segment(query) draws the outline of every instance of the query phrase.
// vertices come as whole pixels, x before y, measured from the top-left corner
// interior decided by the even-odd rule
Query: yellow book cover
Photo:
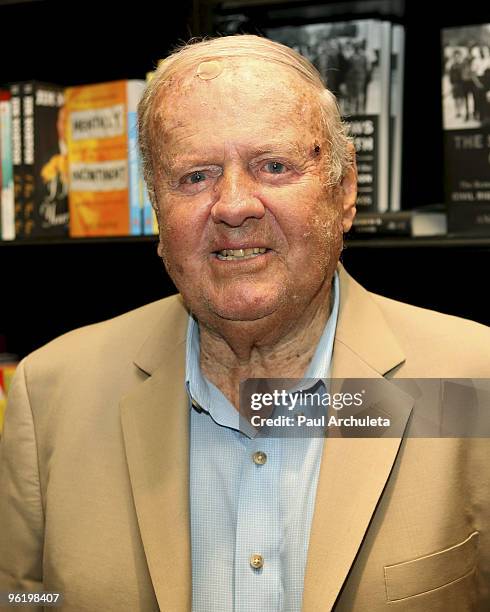
[[[3,425],[9,387],[15,371],[16,365],[14,364],[4,364],[0,366],[0,436],[3,429]]]
[[[144,81],[131,80],[73,87],[66,89],[67,137],[69,180],[70,232],[71,237],[106,236],[141,234],[141,217],[139,200],[134,173],[135,167],[137,173],[135,119],[137,104],[145,85]],[[132,197],[133,183],[136,187],[136,197]]]

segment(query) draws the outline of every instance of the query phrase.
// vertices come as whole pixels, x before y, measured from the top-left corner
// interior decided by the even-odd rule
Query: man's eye
[[[280,162],[276,161],[272,161],[274,162],[269,162],[265,164],[264,168],[269,168],[269,172],[273,174],[283,174],[285,170],[287,170],[286,166]]]
[[[196,184],[202,182],[206,177],[205,173],[201,171],[196,171],[185,177],[183,182],[185,183],[192,184]]]

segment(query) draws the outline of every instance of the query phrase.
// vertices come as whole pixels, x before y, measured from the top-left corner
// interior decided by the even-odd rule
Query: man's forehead
[[[200,96],[209,92],[219,92],[222,88],[226,88],[227,98],[239,94],[243,95],[260,96],[261,92],[268,92],[272,96],[274,88],[282,91],[277,94],[283,97],[288,94],[302,97],[309,92],[304,80],[293,68],[273,61],[261,60],[256,57],[232,57],[213,58],[199,61],[184,70],[173,82],[172,89],[167,92],[173,97],[180,94],[185,97],[193,94]]]
[[[180,127],[189,120],[202,122],[205,117],[242,114],[249,111],[253,116],[259,108],[268,113],[272,121],[275,115],[286,121],[285,113],[289,114],[286,122],[304,122],[306,115],[316,114],[318,107],[318,99],[316,93],[292,69],[288,70],[277,65],[271,71],[271,63],[267,62],[261,66],[254,59],[250,62],[230,63],[228,57],[217,60],[203,61],[184,73],[171,89],[165,88],[158,100],[154,119],[162,120],[161,127],[172,129]]]
[[[311,155],[320,153],[320,146],[317,140],[310,138],[299,140],[284,138],[280,139],[244,141],[240,143],[230,141],[218,142],[214,144],[210,141],[197,143],[187,141],[180,146],[172,147],[171,151],[167,148],[167,160],[171,167],[207,161],[209,163],[222,161],[230,155],[249,160],[264,155],[290,156],[294,158],[302,159]]]
[[[246,58],[239,58],[240,62],[230,63],[230,58],[218,58],[197,63],[186,75],[179,88],[174,88],[160,98],[154,117],[154,126],[164,142],[165,158],[184,155],[191,157],[205,145],[208,152],[212,149],[212,154],[217,158],[226,156],[225,141],[234,142],[236,152],[250,158],[254,156],[254,149],[281,153],[286,151],[278,145],[287,143],[290,150],[294,143],[321,139],[322,123],[314,92],[297,75],[294,88],[290,76],[277,65],[275,73],[268,74],[254,59],[248,62]],[[266,146],[274,140],[275,147]]]

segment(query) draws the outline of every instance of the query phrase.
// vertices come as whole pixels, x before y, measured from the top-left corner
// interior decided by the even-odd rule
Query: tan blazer
[[[115,319],[71,332],[30,355],[19,366],[11,392],[0,454],[0,591],[14,589],[58,591],[64,593],[64,610],[92,612],[191,611],[191,559],[189,525],[189,409],[184,387],[186,311],[178,295],[150,304]],[[490,439],[367,439],[331,438],[325,442],[312,527],[304,587],[303,612],[386,612],[433,612],[490,610]],[[414,307],[366,292],[340,267],[340,312],[333,353],[333,377],[489,377],[490,329],[481,325]],[[407,420],[411,409],[397,417]]]

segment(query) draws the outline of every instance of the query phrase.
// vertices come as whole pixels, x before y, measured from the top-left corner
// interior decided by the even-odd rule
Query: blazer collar
[[[191,612],[191,573],[189,486],[189,408],[184,386],[185,366],[185,342],[188,314],[180,296],[162,301],[162,309],[152,334],[140,348],[134,363],[150,377],[121,400],[121,415],[126,455],[137,517],[150,574],[160,609]],[[399,424],[399,436],[386,439],[334,438],[326,440],[319,477],[305,578],[303,612],[313,612],[329,609],[333,606],[357,553],[396,458],[412,405],[402,393],[394,389],[393,416]],[[372,296],[347,274],[340,264],[340,308],[332,361],[332,378],[381,378],[404,360],[402,350]]]

